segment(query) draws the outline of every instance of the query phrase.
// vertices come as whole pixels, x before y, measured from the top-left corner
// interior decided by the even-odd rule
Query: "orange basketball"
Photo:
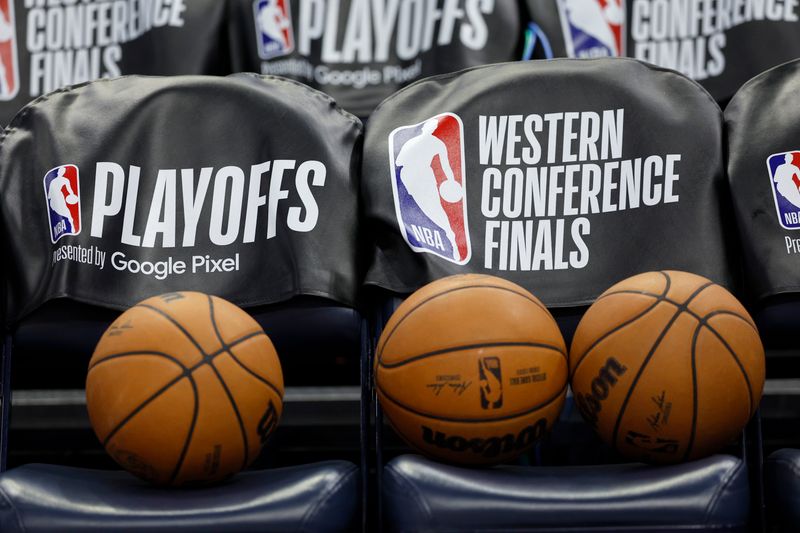
[[[566,348],[559,329],[550,313],[534,296],[518,285],[495,277],[480,275],[461,275],[442,279],[421,288],[400,305],[386,325],[377,347],[375,375],[377,393],[384,413],[398,433],[411,445],[429,456],[452,463],[473,464],[492,464],[509,460],[528,449],[552,426],[560,411],[566,394],[567,370]]]
[[[240,308],[220,298],[194,292],[176,292],[150,298],[132,307],[117,318],[102,336],[91,359],[86,384],[87,407],[94,431],[108,452],[121,466],[137,476],[160,485],[182,485],[214,482],[227,477],[248,466],[258,455],[265,441],[277,424],[282,410],[283,382],[280,364],[273,345],[257,322]]]
[[[740,302],[724,288],[700,276],[683,272],[666,271],[646,273],[629,278],[608,289],[588,310],[577,328],[570,351],[571,384],[579,410],[604,441],[626,457],[649,462],[668,463],[700,458],[716,452],[739,434],[758,407],[765,379],[764,352],[756,326]]]

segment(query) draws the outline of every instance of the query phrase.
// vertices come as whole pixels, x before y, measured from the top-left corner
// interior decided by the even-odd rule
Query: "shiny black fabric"
[[[52,298],[63,297],[103,307],[123,309],[151,295],[177,290],[195,290],[218,295],[245,307],[276,303],[300,294],[326,297],[344,304],[353,304],[358,283],[357,260],[358,225],[357,174],[362,123],[337,107],[329,97],[290,80],[242,74],[225,77],[130,77],[98,81],[54,93],[25,108],[6,131],[0,144],[0,218],[6,257],[18,259],[6,263],[8,321],[13,322]],[[73,182],[74,197],[55,181],[61,171],[78,175],[79,187]],[[65,210],[74,199],[73,224],[58,217],[56,199]]]
[[[260,531],[334,532],[349,531],[357,524],[359,503],[359,475],[356,466],[341,460],[307,465],[242,473],[216,487],[181,490],[156,488],[124,472],[114,472],[35,464],[19,467],[0,475],[0,528],[3,532],[66,531],[185,531],[189,532]]]
[[[533,20],[542,30],[555,57],[594,57],[617,55],[635,58],[662,67],[676,70],[700,83],[720,104],[725,104],[747,80],[763,71],[800,56],[800,7],[794,2],[777,2],[770,4],[749,1],[737,2],[660,3],[654,0],[610,0],[602,3],[596,0],[584,2],[565,0],[522,0],[528,5]],[[616,7],[614,14],[607,11],[608,5]],[[536,53],[541,55],[545,49],[539,46]],[[615,31],[619,31],[619,40],[613,38]],[[571,10],[578,12],[578,16],[572,15]]]
[[[262,33],[258,15],[266,0],[229,0],[228,32],[233,70],[287,76],[328,93],[345,109],[364,119],[385,98],[402,87],[425,77],[478,65],[519,59],[523,21],[517,2],[510,0],[466,0],[422,2],[392,2],[294,0],[287,1],[288,12],[279,16],[286,21],[288,37],[277,43]]]
[[[683,270],[703,275],[731,289],[735,285],[729,236],[730,221],[723,163],[721,110],[706,92],[684,76],[630,59],[609,58],[594,60],[550,60],[491,65],[423,80],[389,97],[371,116],[365,141],[362,176],[365,222],[375,244],[365,283],[399,293],[409,293],[435,279],[463,272],[501,276],[527,288],[549,307],[574,307],[589,304],[612,284],[637,273],[663,269]],[[436,188],[448,181],[439,156],[424,152],[446,144],[455,181],[461,183],[465,200],[449,203]],[[435,222],[436,209],[447,209],[447,223]],[[434,140],[427,140],[423,129],[435,121]],[[438,183],[424,191],[421,186],[435,177]]]
[[[633,464],[574,467],[522,467],[504,466],[487,469],[472,469],[445,465],[417,456],[400,456],[384,467],[383,498],[386,522],[393,531],[405,532],[506,531],[677,531],[682,530],[745,531],[749,510],[747,471],[743,462],[735,457],[718,455],[692,462],[669,466],[653,466]]]
[[[29,101],[59,88],[100,78],[134,74],[154,75],[225,74],[230,72],[224,39],[225,3],[219,0],[177,0],[108,2],[100,0],[86,0],[79,2],[34,2],[27,0],[6,0],[0,4],[3,17],[13,29],[9,40],[0,44],[0,49],[8,45],[11,51],[2,57],[9,91],[0,90],[0,124],[6,125],[20,108]]]
[[[766,298],[778,295],[796,295],[800,288],[800,235],[797,230],[800,225],[792,223],[800,213],[800,196],[797,186],[792,180],[792,171],[800,161],[786,163],[785,158],[800,150],[800,61],[793,61],[754,77],[736,94],[725,111],[728,145],[727,169],[736,217],[736,224],[742,245],[746,283],[754,298],[764,303]]]

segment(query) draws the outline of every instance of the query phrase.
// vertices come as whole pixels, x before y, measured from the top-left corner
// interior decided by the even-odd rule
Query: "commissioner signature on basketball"
[[[468,389],[472,382],[466,380],[462,380],[460,375],[437,375],[435,383],[431,383],[426,385],[427,388],[432,389],[434,395],[439,396],[442,391],[447,388],[457,395],[460,396]]]
[[[659,396],[651,396],[651,401],[657,406],[658,410],[657,412],[647,417],[647,422],[654,431],[658,431],[663,426],[667,426],[672,407],[672,402],[668,402],[666,398],[666,391],[662,390]]]

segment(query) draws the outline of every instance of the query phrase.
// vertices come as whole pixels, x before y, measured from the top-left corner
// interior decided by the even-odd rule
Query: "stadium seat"
[[[798,139],[800,132],[797,92],[800,87],[800,61],[795,60],[769,70],[751,79],[734,96],[724,113],[728,134],[728,171],[738,232],[741,243],[746,285],[756,321],[764,339],[767,361],[767,385],[778,391],[771,403],[777,408],[775,428],[779,444],[770,448],[783,447],[797,436],[797,400],[800,395],[800,347],[797,337],[800,302],[800,272],[798,268],[798,236],[794,230],[800,228],[800,145]],[[771,454],[765,463],[765,487],[767,520],[776,531],[795,531],[800,525],[797,513],[797,488],[800,477],[795,466],[798,455],[796,450],[784,449]]]
[[[765,463],[765,489],[767,498],[769,515],[768,515],[770,531],[777,533],[790,533],[800,529],[800,484],[800,450],[794,449],[782,449],[770,454]]]
[[[357,287],[357,175],[362,127],[359,120],[341,111],[329,97],[290,81],[252,75],[227,77],[123,78],[99,81],[59,91],[30,105],[16,117],[3,136],[0,219],[6,257],[3,288],[8,294],[4,319],[8,333],[3,348],[2,429],[3,466],[8,450],[8,423],[11,404],[11,366],[19,356],[31,360],[21,365],[28,386],[65,386],[51,375],[38,382],[37,375],[55,359],[56,374],[73,367],[65,384],[75,386],[101,333],[120,312],[148,296],[176,291],[194,290],[219,295],[243,307],[268,330],[292,379],[315,373],[316,360],[331,377],[324,358],[347,357],[356,383],[363,340],[361,316],[354,307]],[[348,531],[359,527],[364,470],[347,461],[338,460],[241,473],[218,486],[176,490],[153,487],[128,473],[39,464],[22,465],[0,474],[0,528],[4,531],[71,530],[256,530]]]
[[[24,2],[9,0],[0,3],[0,31],[3,62],[0,87],[0,124],[6,125],[25,104],[56,89],[97,79],[129,75],[224,75],[231,73],[225,38],[226,11],[224,2],[214,0],[168,1],[155,4],[137,3],[113,8],[76,6],[73,2]]]
[[[383,305],[376,314],[375,336],[402,299],[424,284],[449,275],[469,273],[498,275],[527,288],[552,310],[568,342],[582,313],[610,285],[640,272],[669,269],[696,272],[737,291],[735,255],[726,231],[732,221],[724,181],[721,110],[705,91],[681,75],[629,59],[603,59],[589,61],[557,60],[486,66],[451,75],[430,78],[405,89],[384,101],[371,117],[365,141],[362,177],[366,225],[372,233],[374,248],[365,283]],[[450,466],[412,455],[400,455],[379,468],[384,527],[399,531],[519,530],[544,531],[647,531],[706,530],[745,531],[757,511],[751,514],[748,464],[741,449],[733,455],[718,455],[678,465],[611,464],[584,466],[505,466],[477,469]],[[423,199],[422,187],[411,182],[412,176],[457,180],[464,194],[441,215]],[[665,157],[658,179],[655,174],[622,192],[612,170]],[[435,135],[447,148],[437,159],[422,160],[419,173],[414,160],[398,155],[406,144],[425,135]],[[381,431],[376,431],[377,464],[383,464]],[[560,183],[552,187],[543,170],[550,169]],[[571,169],[584,178],[563,184]],[[454,178],[447,177],[442,158],[448,158]],[[618,142],[598,138],[618,130]],[[603,182],[585,177],[596,170]],[[586,199],[587,190],[593,190],[597,203]],[[378,430],[382,412],[376,404]],[[409,164],[415,172],[403,174]]]
[[[606,2],[575,0],[524,0],[540,37],[535,57],[558,57],[591,58],[614,56],[632,57],[663,68],[674,69],[698,82],[724,107],[734,94],[747,80],[763,71],[800,56],[800,37],[796,30],[797,14],[795,8],[767,14],[761,4],[750,4],[742,10],[726,5],[702,5],[694,9],[680,4],[664,10],[658,3],[644,3],[633,0],[614,0]],[[704,24],[696,24],[691,21],[704,19]]]
[[[519,3],[515,1],[476,2],[468,5],[436,0],[424,4],[404,3],[372,4],[347,0],[340,2],[286,2],[279,0],[229,0],[228,4],[228,37],[233,72],[249,71],[288,77],[330,94],[345,109],[365,120],[380,102],[397,90],[427,76],[459,70],[477,65],[519,60],[523,34]]]

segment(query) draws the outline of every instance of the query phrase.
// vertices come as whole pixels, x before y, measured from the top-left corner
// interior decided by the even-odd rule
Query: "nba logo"
[[[623,0],[558,0],[558,6],[569,57],[585,58],[598,57],[621,56],[625,54],[623,31],[625,15]]]
[[[17,47],[15,27],[14,4],[14,0],[0,0],[0,101],[7,101],[13,99],[17,94],[19,90],[19,72],[17,58]]]
[[[62,165],[47,172],[44,178],[44,186],[45,200],[48,208],[51,238],[51,242],[55,244],[61,237],[68,235],[78,235],[81,229],[79,173],[78,167],[74,165]]]
[[[262,59],[266,60],[290,54],[294,49],[294,39],[290,8],[288,4],[289,0],[256,0],[254,4],[255,21],[259,55]]]
[[[796,151],[773,154],[767,160],[771,186],[780,225],[787,230],[800,229],[800,150]]]
[[[479,368],[479,373],[481,404],[482,409],[498,409],[502,407],[503,403],[503,397],[502,378],[500,360],[498,357],[483,357],[478,360]]]
[[[396,213],[401,233],[408,244],[414,251],[434,254],[448,261],[461,265],[467,264],[471,256],[471,247],[468,229],[464,167],[463,124],[457,114],[443,113],[418,124],[396,128],[389,136],[390,168]]]

